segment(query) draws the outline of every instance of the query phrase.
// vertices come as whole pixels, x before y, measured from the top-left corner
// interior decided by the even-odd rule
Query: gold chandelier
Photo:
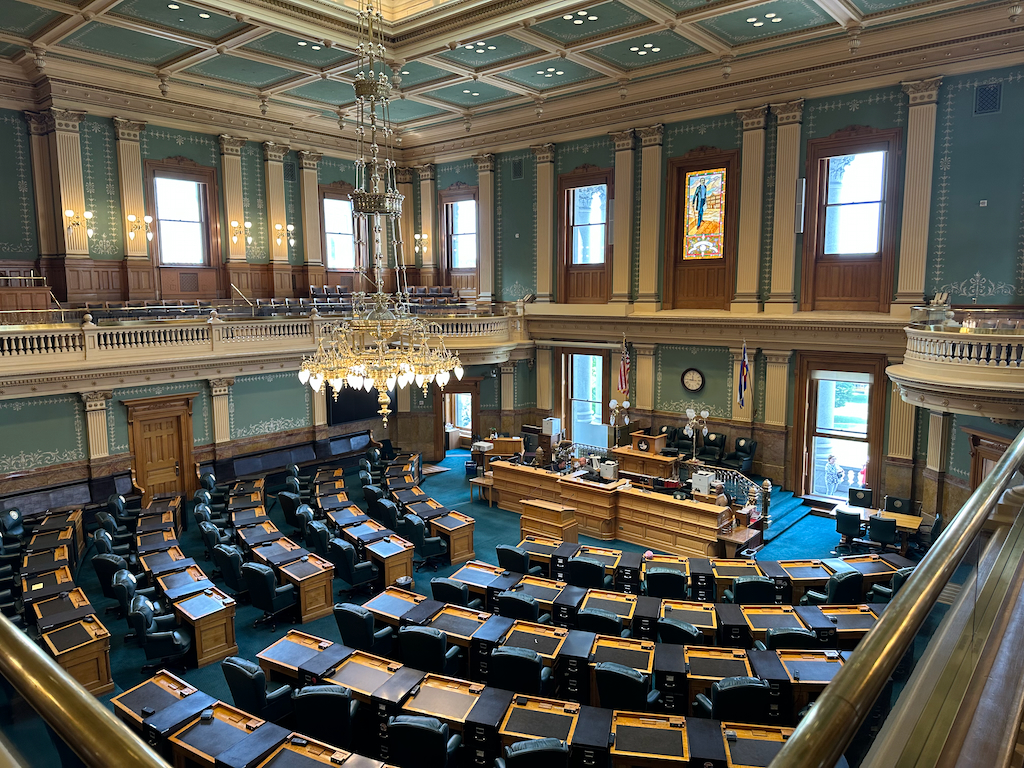
[[[355,78],[357,155],[355,189],[350,195],[353,205],[357,252],[366,256],[362,263],[372,264],[374,291],[353,294],[353,318],[327,326],[314,355],[303,359],[298,378],[318,393],[328,383],[336,400],[343,388],[378,390],[379,412],[387,428],[391,399],[389,392],[415,383],[426,394],[431,382],[443,389],[453,374],[460,380],[464,372],[458,355],[446,349],[439,324],[425,322],[412,314],[399,224],[404,196],[397,191],[392,145],[393,132],[389,112],[392,84],[385,70],[385,51],[379,0],[370,0],[358,14],[360,27],[358,48],[359,70]],[[384,272],[387,253],[393,254],[397,277],[397,291],[393,295],[384,291]]]

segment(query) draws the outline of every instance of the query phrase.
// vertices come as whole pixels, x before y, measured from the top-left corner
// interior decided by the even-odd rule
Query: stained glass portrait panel
[[[685,218],[682,260],[709,259],[724,258],[724,251],[726,176],[726,168],[714,168],[700,171],[687,172],[685,182],[686,195],[685,202]]]

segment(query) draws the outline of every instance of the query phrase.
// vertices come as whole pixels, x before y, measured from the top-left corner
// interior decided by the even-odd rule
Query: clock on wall
[[[696,393],[701,391],[705,384],[705,378],[702,372],[695,368],[689,368],[682,373],[681,378],[681,383],[685,390],[692,393]]]

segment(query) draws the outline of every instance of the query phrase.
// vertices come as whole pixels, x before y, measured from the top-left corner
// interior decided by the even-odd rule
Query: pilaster
[[[495,197],[495,183],[494,179],[495,161],[493,154],[484,154],[473,158],[477,166],[479,199],[478,208],[478,284],[477,303],[482,308],[489,308],[492,303],[494,291]]]
[[[904,401],[900,394],[899,387],[894,381],[891,385],[891,392],[889,421],[888,457],[913,461],[916,432],[916,407]]]
[[[552,350],[551,346],[538,344],[536,348],[536,384],[537,390],[536,394],[537,410],[548,412],[553,411],[553,386],[554,380],[553,371]]]
[[[771,287],[770,297],[764,308],[765,313],[780,315],[797,312],[795,288],[796,270],[796,184],[799,174],[801,142],[803,99],[793,101],[770,106],[778,122],[775,177],[776,184],[772,252]]]
[[[516,360],[500,364],[501,377],[500,381],[501,425],[501,431],[511,434],[515,431],[515,386]]]
[[[241,162],[241,150],[247,139],[222,134],[219,138],[221,151],[222,179],[225,204],[225,220],[230,230],[232,221],[237,221],[240,226],[244,225],[245,216],[243,202]],[[244,229],[235,243],[230,236],[227,241],[228,249],[228,262],[246,262],[246,239]]]
[[[654,411],[655,379],[655,359],[656,345],[648,344],[633,344],[632,349],[635,354],[636,388],[632,404],[634,411]]]
[[[904,92],[909,95],[909,114],[907,132],[906,167],[903,191],[903,210],[896,298],[890,307],[890,313],[894,316],[910,320],[910,307],[923,302],[929,230],[937,109],[937,98],[942,77],[902,83]]]
[[[415,262],[414,240],[415,228],[415,210],[413,205],[414,197],[414,177],[412,168],[398,167],[396,171],[396,179],[397,191],[404,197],[401,215],[398,224],[403,246],[402,251],[404,260],[407,267],[419,266]]]
[[[107,403],[112,397],[112,391],[93,391],[79,394],[85,406],[87,425],[89,456],[90,460],[103,458],[109,455],[108,433],[107,426]]]
[[[765,412],[764,416],[766,425],[787,426],[787,411],[790,361],[793,351],[773,351],[763,350],[766,364],[765,399]]]
[[[660,238],[661,231],[660,216],[662,197],[662,183],[642,183],[641,196],[639,258],[640,273],[638,302],[646,311],[655,311],[661,307],[658,289]],[[658,180],[662,178],[663,144],[664,125],[658,124],[653,126],[636,129],[642,145],[642,179]]]
[[[630,129],[624,131],[609,133],[615,145],[614,178],[615,195],[613,207],[615,226],[613,235],[611,303],[628,303],[631,298],[631,280],[633,264],[633,228],[628,223],[633,222],[634,178],[634,150],[635,144],[634,131]]]
[[[42,258],[57,256],[60,251],[60,235],[62,215],[56,208],[51,190],[51,181],[55,171],[51,171],[49,147],[50,121],[45,113],[26,112],[24,114],[28,128],[32,178],[35,202],[36,224],[39,252]]]
[[[273,278],[273,295],[277,298],[292,298],[295,294],[289,262],[289,240],[287,226],[295,223],[287,221],[287,210],[285,200],[283,162],[289,150],[288,146],[267,141],[262,144],[264,160],[270,256],[271,267]]]
[[[88,239],[84,218],[79,218],[79,226],[69,228],[65,211],[73,210],[77,217],[82,217],[85,211],[84,179],[81,156],[80,123],[87,116],[85,112],[53,107],[39,113],[25,112],[32,135],[43,135],[44,141],[32,148],[45,151],[48,160],[43,166],[49,170],[49,179],[42,179],[41,196],[40,202],[51,209],[48,222],[53,228],[54,255],[75,259],[89,257]],[[33,155],[33,165],[37,158]]]
[[[115,131],[122,210],[125,217],[125,251],[127,259],[137,259],[148,260],[149,253],[144,218],[146,214],[143,180],[143,169],[140,145],[140,136],[146,125],[144,121],[135,121],[114,117],[113,122]],[[132,224],[127,221],[127,215],[133,215],[137,218],[134,223],[139,229],[131,230]],[[134,230],[134,238],[128,235]]]
[[[922,475],[923,481],[921,490],[922,514],[934,518],[943,508],[944,485],[948,464],[950,448],[952,415],[948,413],[930,411],[929,416],[929,423],[926,467]]]
[[[397,413],[407,413],[411,412],[411,396],[412,384],[403,388],[395,386],[397,391],[395,398],[397,402]]]
[[[536,158],[536,202],[537,246],[536,261],[537,269],[536,302],[541,303],[550,303],[554,300],[555,226],[555,178],[554,174],[555,144],[548,144],[531,146]]]
[[[215,444],[229,443],[231,439],[230,431],[229,398],[230,387],[234,384],[234,378],[209,379],[211,393],[213,416],[213,435]]]
[[[747,353],[748,365],[748,385],[744,397],[744,406],[740,406],[738,400],[740,374],[743,356],[743,347],[730,347],[730,356],[733,374],[732,378],[734,383],[731,394],[732,413],[731,418],[735,421],[753,423],[754,408],[755,356],[754,351],[748,347]]]
[[[437,221],[437,204],[436,169],[434,165],[429,164],[417,167],[420,184],[420,214],[422,231],[428,235],[428,245],[422,252],[421,277],[421,285],[432,286],[438,284],[438,268],[435,253],[434,244],[438,242]]]
[[[326,440],[328,436],[327,432],[328,418],[328,386],[323,386],[319,392],[311,392],[312,406],[312,417],[315,439],[318,440]]]
[[[298,152],[301,193],[302,227],[304,251],[304,263],[306,271],[306,282],[311,285],[326,286],[326,273],[323,260],[318,173],[318,166],[323,154],[314,151],[304,150]]]
[[[737,249],[736,292],[730,311],[742,313],[758,313],[761,308],[758,292],[759,286],[765,151],[765,129],[767,118],[767,105],[747,110],[738,110],[736,114],[743,124],[743,138],[741,160],[739,235]]]

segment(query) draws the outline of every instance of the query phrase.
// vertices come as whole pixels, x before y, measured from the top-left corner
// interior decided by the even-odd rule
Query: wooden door
[[[155,495],[179,493],[190,495],[197,486],[192,450],[192,401],[196,393],[168,397],[149,398],[127,401],[129,430],[129,447],[138,484],[143,490],[143,505],[148,504]]]

